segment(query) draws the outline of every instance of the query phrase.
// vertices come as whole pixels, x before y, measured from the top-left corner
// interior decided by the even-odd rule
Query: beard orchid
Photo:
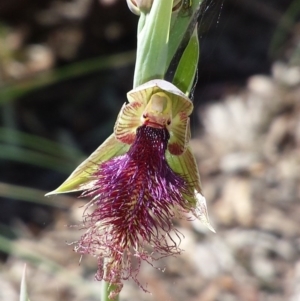
[[[98,258],[97,279],[114,284],[116,288],[112,295],[118,294],[122,287],[122,280],[133,278],[136,282],[140,264],[143,260],[150,263],[161,257],[180,253],[180,248],[171,235],[179,235],[173,223],[175,217],[181,217],[186,213],[191,212],[205,224],[210,230],[214,231],[209,222],[205,199],[202,194],[199,174],[196,162],[189,145],[190,135],[190,126],[189,117],[193,109],[193,105],[190,99],[172,84],[163,80],[152,80],[127,93],[129,103],[124,104],[117,118],[113,134],[87,159],[79,166],[61,186],[49,194],[54,194],[75,191],[83,191],[83,195],[91,198],[85,209],[83,227],[87,231],[76,244],[75,251],[84,254],[90,254]]]

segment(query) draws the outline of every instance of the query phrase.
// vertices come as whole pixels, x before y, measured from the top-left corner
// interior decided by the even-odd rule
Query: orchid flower
[[[165,256],[179,254],[180,233],[173,224],[174,218],[181,218],[190,212],[212,231],[207,212],[206,201],[203,195],[196,161],[189,144],[190,138],[190,116],[193,110],[193,104],[188,96],[194,80],[199,54],[199,46],[197,34],[196,17],[201,1],[165,0],[127,0],[131,10],[140,15],[137,58],[134,80],[134,89],[127,93],[128,102],[123,105],[117,118],[113,134],[93,153],[82,163],[75,170],[63,184],[47,195],[77,191],[83,191],[82,196],[92,198],[85,206],[83,227],[86,231],[76,244],[75,251],[84,254],[90,254],[98,259],[98,271],[95,277],[113,286],[108,298],[116,297],[122,288],[122,281],[131,278],[138,283],[137,276],[142,262],[153,264],[153,261]],[[167,70],[185,32],[189,32],[189,39],[176,70],[172,83],[163,79]],[[171,15],[190,8],[192,12],[192,21]],[[171,29],[178,29],[177,35],[168,35]],[[174,239],[174,235],[179,238],[179,243]]]
[[[180,253],[180,248],[172,238],[172,233],[178,233],[173,224],[174,217],[182,217],[182,214],[190,211],[206,225],[210,230],[214,231],[209,222],[204,196],[203,198],[197,164],[189,146],[190,134],[189,116],[193,109],[193,105],[189,98],[172,84],[163,80],[153,80],[131,91],[127,95],[129,103],[124,104],[118,116],[114,129],[114,133],[88,158],[78,167],[62,185],[47,195],[75,191],[84,190],[83,195],[93,198],[86,206],[85,220],[83,226],[86,230],[74,249],[78,252],[84,254],[90,254],[98,258],[98,268],[97,278],[114,284],[117,288],[114,293],[117,294],[121,289],[123,280],[132,277],[135,281],[138,270],[134,267],[133,262],[142,260],[151,262],[159,257]],[[86,209],[93,209],[92,214]]]

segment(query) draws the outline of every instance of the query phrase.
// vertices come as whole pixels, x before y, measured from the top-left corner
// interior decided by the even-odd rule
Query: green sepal
[[[183,154],[179,156],[173,155],[168,151],[166,153],[166,158],[169,165],[172,169],[175,172],[183,176],[188,182],[190,186],[194,188],[197,192],[202,193],[202,191],[199,174],[197,164],[195,158],[193,154],[190,146],[188,146],[186,150]],[[195,200],[192,200],[193,204],[191,205],[195,205]]]
[[[90,188],[96,179],[92,176],[97,169],[99,164],[112,158],[117,156],[122,155],[127,152],[130,146],[121,142],[116,139],[114,134],[112,134],[84,161],[80,164],[64,182],[56,189],[46,194],[47,197],[48,195],[63,193],[79,191]]]
[[[193,154],[190,146],[188,146],[186,151],[182,155],[178,156],[172,155],[168,150],[166,153],[166,158],[169,165],[173,171],[181,175],[186,179],[191,190],[191,195],[185,197],[190,205],[190,209],[195,217],[201,221],[205,226],[213,232],[215,232],[214,228],[211,225],[209,220],[205,197],[203,196],[202,191],[199,173],[196,160]]]

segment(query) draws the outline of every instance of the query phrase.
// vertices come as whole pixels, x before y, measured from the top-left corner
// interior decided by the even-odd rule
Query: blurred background
[[[180,257],[164,259],[156,265],[167,270],[163,272],[143,265],[139,279],[152,294],[145,293],[134,283],[126,282],[120,300],[197,301],[300,301],[300,30],[300,0],[207,0],[203,5],[199,31],[201,50],[198,79],[193,98],[195,109],[192,119],[193,138],[191,143],[198,161],[203,186],[212,223],[218,234],[208,233],[199,223],[178,221],[178,227],[185,237],[182,243],[184,251]],[[84,199],[77,199],[76,195],[44,197],[45,193],[56,188],[83,159],[98,147],[111,132],[119,110],[132,86],[136,43],[136,30],[138,18],[129,11],[124,0],[0,0],[0,301],[18,301],[19,287],[23,266],[26,261],[28,285],[31,300],[55,301],[59,300],[88,301],[99,300],[100,284],[93,279],[96,268],[95,259],[85,256],[79,266],[79,255],[73,252],[70,243],[79,239],[80,231],[76,226],[80,223]]]

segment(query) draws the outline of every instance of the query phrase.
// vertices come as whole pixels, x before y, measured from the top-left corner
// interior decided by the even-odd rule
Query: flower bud
[[[137,5],[135,0],[126,0],[127,2],[128,7],[132,13],[134,13],[136,15],[140,15],[140,10],[138,6]]]
[[[140,15],[140,11],[142,11],[146,13],[149,12],[152,6],[153,2],[153,0],[126,0],[128,6],[131,11],[132,12],[137,15]]]
[[[146,13],[149,12],[152,6],[154,0],[126,0],[127,2],[127,4],[132,13],[137,14],[135,15],[140,15],[141,10],[142,11]],[[173,4],[172,11],[173,13],[178,12],[184,7],[188,5],[189,4],[191,0],[173,0]],[[156,0],[159,1],[164,1],[162,0]]]

